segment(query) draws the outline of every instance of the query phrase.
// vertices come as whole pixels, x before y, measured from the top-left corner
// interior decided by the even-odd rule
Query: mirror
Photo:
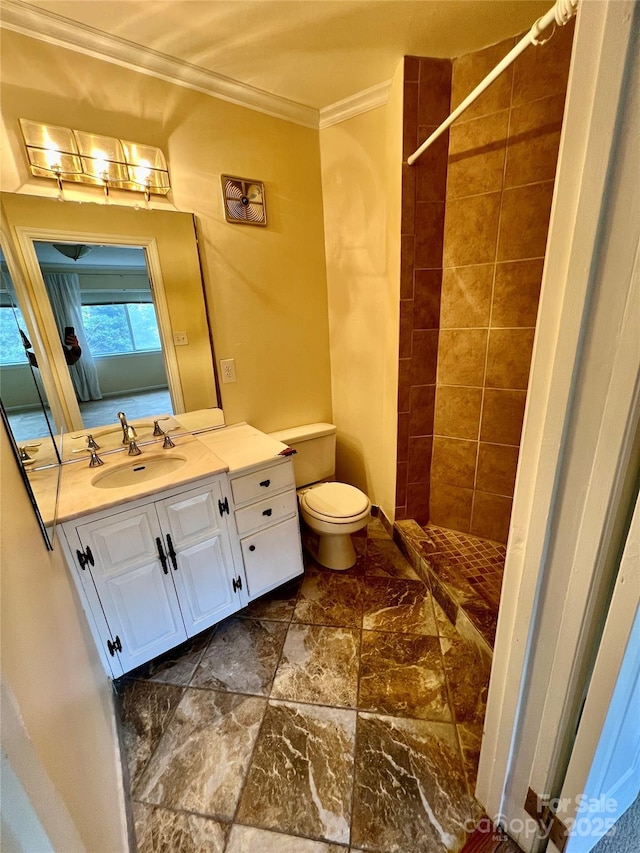
[[[8,434],[13,453],[48,548],[52,549],[60,465],[60,447],[55,443],[46,396],[36,370],[30,363],[27,353],[28,340],[24,332],[25,324],[16,300],[12,277],[2,247],[0,249],[0,407],[3,424]]]
[[[14,285],[38,382],[49,402],[55,433],[68,432],[73,436],[117,421],[117,412],[124,409],[129,419],[218,407],[217,381],[197,247],[194,216],[185,213],[63,201],[5,193],[1,195],[5,240],[10,242],[20,270]],[[114,374],[133,374],[133,352],[108,352],[117,335],[104,333],[107,322],[119,324],[122,334],[127,326],[134,350],[137,339],[147,361],[155,361],[154,383],[164,394],[162,407],[150,394],[145,407],[128,410],[122,396],[134,388],[147,387],[145,375],[125,388],[113,385]],[[63,326],[73,326],[82,352],[78,365],[86,354],[103,369],[105,387],[93,394],[102,400],[83,400],[87,390],[71,378],[75,365],[68,365]],[[74,278],[73,287],[80,292],[72,319],[57,304],[63,276]],[[71,247],[88,246],[91,250],[74,262]],[[72,455],[72,441],[66,440],[65,459],[78,458]],[[88,412],[92,404],[95,408],[100,414]]]

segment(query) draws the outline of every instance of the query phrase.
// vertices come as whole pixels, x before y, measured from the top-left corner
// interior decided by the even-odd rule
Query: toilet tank
[[[296,450],[296,455],[293,457],[296,487],[303,486],[333,477],[335,472],[335,458],[336,426],[328,423],[313,423],[270,433],[272,437]]]

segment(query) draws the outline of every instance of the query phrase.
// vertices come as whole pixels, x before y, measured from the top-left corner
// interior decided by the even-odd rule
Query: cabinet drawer
[[[258,500],[267,496],[295,486],[292,461],[290,461],[241,476],[230,481],[235,504],[240,505],[254,500]]]
[[[247,533],[260,527],[277,522],[295,513],[297,509],[297,499],[295,490],[291,489],[285,492],[277,494],[235,512],[235,516],[238,533],[240,537]]]

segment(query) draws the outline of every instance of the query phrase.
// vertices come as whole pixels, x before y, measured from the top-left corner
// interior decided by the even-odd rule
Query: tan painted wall
[[[2,514],[1,518],[1,665],[3,682],[15,699],[26,730],[43,769],[62,800],[87,850],[103,853],[127,849],[120,768],[110,683],[101,665],[60,550],[47,552],[12,454],[5,430],[0,428]],[[48,798],[40,797],[34,804],[43,825],[53,839],[64,829],[63,815],[47,813]],[[22,784],[28,789],[31,780],[25,779]]]
[[[28,177],[17,118],[23,117],[158,145],[167,154],[173,189],[171,199],[178,209],[197,214],[206,287],[217,358],[235,358],[238,382],[222,386],[222,401],[228,423],[246,419],[265,431],[332,417],[324,245],[318,133],[310,130],[92,58],[2,30],[2,111],[4,119],[1,190],[55,196],[51,181]],[[221,172],[264,181],[269,225],[260,229],[224,222],[220,184]],[[65,192],[72,198],[100,198],[95,189]],[[130,193],[114,194],[113,203],[135,203]]]
[[[394,516],[400,265],[400,230],[402,138],[402,78],[400,65],[387,105],[325,129],[320,132],[325,225],[334,420],[338,427],[337,452],[337,478],[361,487],[391,520]]]

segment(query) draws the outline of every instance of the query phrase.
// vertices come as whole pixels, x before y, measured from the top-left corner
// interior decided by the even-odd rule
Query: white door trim
[[[578,16],[538,321],[500,611],[476,795],[491,817],[522,818],[524,797],[509,801],[509,795],[519,787],[513,776],[532,763],[545,694],[557,637],[538,633],[544,614],[561,619],[565,596],[556,601],[545,586],[551,573],[551,552],[559,514],[559,496],[571,439],[569,432],[583,362],[582,346],[591,320],[590,290],[599,246],[602,213],[605,206],[610,153],[617,128],[619,100],[625,77],[625,59],[632,32],[633,2],[601,2],[582,0]],[[570,564],[555,569],[555,574],[570,573]],[[630,240],[638,223],[628,220]],[[536,684],[530,683],[534,662],[536,667]],[[602,409],[593,411],[600,421]]]

